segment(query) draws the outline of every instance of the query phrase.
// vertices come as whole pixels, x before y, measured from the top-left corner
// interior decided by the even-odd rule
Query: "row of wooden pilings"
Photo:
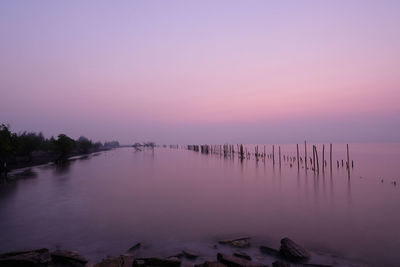
[[[242,144],[233,145],[231,144],[226,144],[222,145],[188,145],[186,148],[193,151],[200,152],[203,154],[217,154],[225,157],[229,157],[233,158],[236,153],[240,160],[249,159],[251,155],[254,155],[256,161],[268,159],[272,159],[273,165],[276,163],[275,156],[275,145],[272,145],[272,153],[268,154],[266,152],[266,147],[264,144],[262,152],[257,144],[254,148],[254,153],[252,153]],[[295,157],[283,155],[283,161],[288,161],[291,168],[296,161],[298,169],[300,169],[300,164],[304,164],[304,168],[308,171],[308,161],[309,161],[311,170],[317,173],[320,173],[320,166],[322,166],[322,172],[324,172],[328,165],[327,159],[325,157],[325,143],[322,147],[322,164],[320,164],[318,151],[316,145],[312,145],[312,157],[307,155],[307,143],[305,140],[304,145],[304,157],[300,156],[299,144],[296,144],[296,150],[297,154]],[[347,155],[346,168],[348,172],[348,176],[350,177],[350,167],[354,168],[354,161],[352,160],[350,165],[349,149],[349,145],[346,144]],[[329,145],[329,167],[332,172],[333,164],[332,151],[333,147],[332,142]],[[281,167],[282,161],[281,147],[278,145],[278,161],[279,167]],[[337,159],[337,168],[340,168],[340,161]],[[344,167],[344,160],[341,160],[341,166]]]

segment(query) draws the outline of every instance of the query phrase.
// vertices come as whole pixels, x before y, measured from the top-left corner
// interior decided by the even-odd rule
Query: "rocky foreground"
[[[219,267],[229,266],[236,267],[260,267],[269,265],[254,260],[244,252],[239,250],[232,254],[217,253],[214,261],[206,261],[197,265],[193,262],[202,256],[194,251],[184,250],[179,254],[164,258],[154,257],[149,257],[143,258],[134,256],[135,250],[139,249],[142,244],[138,243],[129,249],[127,253],[116,257],[109,257],[104,259],[97,263],[91,263],[84,257],[77,252],[62,250],[50,251],[45,248],[36,250],[13,252],[0,255],[0,266],[35,266],[40,266],[81,267],[85,266],[104,267],[153,266],[170,266]],[[282,238],[279,250],[265,246],[259,246],[260,252],[276,259],[272,264],[273,267],[299,267],[303,266],[324,267],[330,266],[312,263],[311,256],[308,251],[288,238]],[[219,241],[220,244],[240,249],[250,247],[249,237],[243,237],[232,239]]]

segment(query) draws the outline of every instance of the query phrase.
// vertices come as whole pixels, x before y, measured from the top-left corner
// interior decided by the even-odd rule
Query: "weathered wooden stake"
[[[298,170],[299,168],[299,148],[298,144],[296,144],[297,150],[297,160]]]
[[[332,143],[330,143],[330,169],[332,172]]]
[[[307,146],[306,141],[304,141],[305,147],[305,167],[307,171]]]
[[[315,151],[316,149],[314,144],[313,146],[313,153],[312,166],[315,173],[316,166],[315,165]]]
[[[318,147],[314,146],[315,148],[316,161],[317,171],[319,175],[319,162],[317,148]]]
[[[279,145],[279,167],[281,167],[281,149]]]
[[[349,180],[350,178],[350,166],[349,151],[349,146],[347,143],[347,162],[348,176]]]
[[[274,150],[274,144],[272,148],[272,152],[273,166],[275,163]]]
[[[325,165],[325,146],[323,143],[322,161],[322,170],[324,173]]]

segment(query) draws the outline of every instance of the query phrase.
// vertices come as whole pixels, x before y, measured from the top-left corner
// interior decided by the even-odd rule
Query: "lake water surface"
[[[264,244],[278,248],[280,239],[287,236],[319,255],[327,255],[330,263],[344,264],[340,258],[372,266],[400,266],[400,144],[350,144],[350,156],[356,165],[351,170],[349,180],[346,168],[336,167],[336,160],[346,159],[345,144],[334,144],[333,171],[329,171],[329,159],[326,172],[315,173],[302,167],[298,171],[296,162],[283,161],[283,155],[296,156],[296,145],[281,145],[282,163],[279,168],[276,144],[275,167],[270,159],[256,161],[253,157],[242,162],[237,158],[225,158],[218,155],[208,155],[182,149],[159,148],[138,152],[131,148],[121,148],[72,162],[62,167],[49,165],[32,168],[34,176],[1,183],[0,188],[0,252],[4,252],[42,247],[77,250],[91,260],[96,261],[108,255],[119,255],[138,242],[143,244],[142,254],[158,254],[168,257],[184,247],[211,254],[218,239],[241,235],[251,236],[253,247]],[[300,148],[300,155],[304,155],[304,143]],[[271,153],[271,145],[266,145],[267,153]],[[312,155],[312,146],[308,146],[308,155]],[[251,253],[259,255],[254,248]],[[254,146],[248,146],[250,152]],[[318,145],[319,154],[322,146]]]

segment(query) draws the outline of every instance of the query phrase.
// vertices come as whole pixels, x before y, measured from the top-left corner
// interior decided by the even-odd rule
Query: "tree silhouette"
[[[75,141],[66,135],[64,134],[60,134],[56,142],[56,147],[57,151],[59,154],[59,159],[66,159],[69,153],[70,154],[72,152],[75,147]]]

